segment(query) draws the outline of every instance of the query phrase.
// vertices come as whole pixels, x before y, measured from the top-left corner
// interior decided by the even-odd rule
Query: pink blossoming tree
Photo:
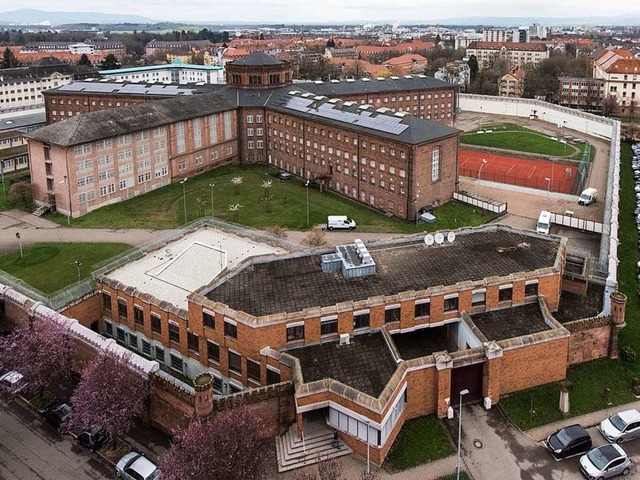
[[[270,452],[273,453],[273,440],[265,436],[263,424],[256,416],[245,408],[240,407],[235,409],[217,414],[210,420],[193,422],[173,439],[172,446],[160,458],[159,464],[163,480],[207,480],[217,478],[228,480],[257,480],[270,477],[270,472],[267,464]]]
[[[41,396],[43,392],[54,380],[66,377],[71,372],[72,362],[71,341],[68,327],[50,318],[44,318],[34,317],[19,327],[6,337],[0,337],[0,364],[6,368],[20,372],[28,383],[27,392],[32,393],[39,392]]]
[[[67,426],[72,429],[82,429],[98,426],[103,427],[112,439],[127,432],[136,418],[139,418],[145,414],[148,395],[148,388],[147,381],[137,372],[133,370],[130,361],[130,354],[121,355],[112,351],[102,352],[94,359],[88,363],[82,374],[81,380],[73,394],[71,402],[75,410]]]

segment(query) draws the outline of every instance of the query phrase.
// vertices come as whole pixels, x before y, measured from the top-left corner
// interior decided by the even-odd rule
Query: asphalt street
[[[0,402],[0,480],[7,480],[76,480],[114,478],[114,470],[102,460],[96,458],[88,451],[76,445],[70,436],[61,435],[51,427],[43,422],[40,417],[16,399],[9,401],[3,398]]]

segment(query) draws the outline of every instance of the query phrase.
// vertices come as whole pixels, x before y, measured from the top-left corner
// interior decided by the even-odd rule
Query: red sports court
[[[551,191],[572,194],[574,182],[578,172],[577,166],[572,164],[502,155],[498,155],[487,152],[460,150],[460,175],[476,179],[480,170],[480,179],[490,181],[546,190],[550,187]]]

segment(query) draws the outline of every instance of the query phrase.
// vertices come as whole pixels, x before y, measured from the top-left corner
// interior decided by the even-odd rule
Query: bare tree
[[[174,437],[171,447],[160,457],[159,464],[163,480],[206,480],[214,478],[229,480],[257,480],[270,477],[267,465],[272,440],[265,435],[263,422],[246,408],[239,407],[229,411],[219,413],[210,420],[193,422],[184,430]]]
[[[602,111],[604,116],[609,116],[617,110],[618,106],[618,100],[616,96],[610,94],[605,97],[602,101]]]
[[[74,411],[68,427],[82,429],[98,425],[104,428],[112,439],[127,432],[135,419],[143,416],[146,411],[147,393],[148,386],[146,380],[137,372],[132,367],[130,358],[131,354],[119,354],[113,351],[102,352],[87,365],[82,374],[82,378],[71,399]]]
[[[326,245],[326,236],[324,230],[316,225],[304,238],[302,241],[311,247],[321,247]]]
[[[33,194],[33,189],[32,184],[28,181],[22,181],[16,183],[11,186],[9,192],[9,196],[13,202],[22,201],[25,207],[29,207],[32,202]]]
[[[34,317],[6,337],[0,337],[0,364],[7,368],[17,371],[23,375],[28,384],[27,391],[43,393],[44,388],[50,385],[52,380],[61,378],[70,373],[72,362],[69,329],[52,318],[44,318]]]

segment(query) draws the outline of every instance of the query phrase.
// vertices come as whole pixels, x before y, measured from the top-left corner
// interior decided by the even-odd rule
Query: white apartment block
[[[489,68],[494,64],[497,59],[502,58],[508,60],[511,67],[523,67],[529,63],[537,67],[542,60],[549,58],[549,52],[544,44],[530,43],[517,43],[509,42],[505,43],[485,42],[476,42],[467,47],[467,56],[475,55],[477,59],[480,68]]]

